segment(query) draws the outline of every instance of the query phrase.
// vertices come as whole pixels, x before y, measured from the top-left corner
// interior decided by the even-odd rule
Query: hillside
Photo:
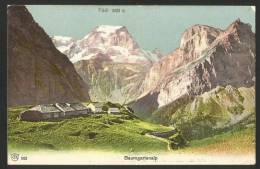
[[[20,121],[18,118],[20,112],[29,108],[31,106],[23,106],[19,107],[8,108],[8,141],[10,150],[24,149],[29,150],[38,150],[42,149],[47,150],[95,150],[108,151],[131,152],[143,152],[141,151],[150,152],[167,151],[167,142],[152,138],[144,135],[148,132],[155,131],[161,132],[172,130],[172,128],[139,120],[126,115],[119,116],[111,115],[98,115],[86,117],[82,117],[62,120],[63,121],[43,122],[32,122]]]
[[[12,106],[17,105],[46,103],[72,101],[85,101],[89,100],[88,87],[77,73],[73,65],[65,55],[61,53],[56,49],[48,35],[45,32],[34,20],[32,16],[24,6],[9,6],[7,11],[8,23],[8,54],[7,58],[8,62],[7,68],[8,74],[8,84],[7,88],[8,96],[8,105]]]
[[[254,155],[255,153],[255,147],[256,143],[255,136],[256,129],[254,125],[247,128],[240,130],[233,130],[210,137],[202,139],[197,140],[193,140],[188,144],[190,145],[186,147],[175,152],[177,153],[198,154],[210,155],[214,154],[223,155],[227,154],[232,155],[238,155],[243,154],[244,156],[249,155]]]
[[[16,152],[20,150],[24,152],[31,151],[37,151],[42,150],[50,152],[64,151],[68,150],[73,151],[80,151],[91,150],[105,152],[105,151],[114,152],[119,152],[123,153],[128,152],[163,153],[167,152],[172,154],[188,154],[192,153],[201,154],[215,154],[224,153],[240,155],[245,153],[251,155],[254,153],[255,139],[255,126],[249,125],[244,129],[236,128],[227,132],[222,132],[214,136],[202,139],[192,140],[183,148],[175,150],[169,150],[169,144],[167,140],[149,136],[145,133],[150,133],[151,131],[162,132],[172,130],[172,127],[166,127],[161,125],[145,122],[141,120],[129,118],[128,116],[113,116],[101,115],[90,117],[82,117],[70,119],[66,119],[61,121],[45,122],[30,122],[20,121],[18,118],[20,112],[32,106],[21,106],[8,109],[8,150]]]
[[[251,123],[255,123],[255,91],[254,87],[248,88],[245,87],[237,88],[231,86],[221,87],[220,86],[216,88],[199,96],[193,97],[184,97],[172,103],[162,107],[155,111],[152,115],[152,119],[158,122],[166,124],[172,124],[182,131],[184,135],[188,138],[201,138],[213,135],[220,131],[224,131],[236,126],[244,127],[246,125]]]

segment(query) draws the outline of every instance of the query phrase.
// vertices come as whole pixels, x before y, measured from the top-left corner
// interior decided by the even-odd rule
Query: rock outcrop
[[[199,95],[214,88],[219,85],[231,85],[237,87],[245,86],[248,87],[254,85],[255,73],[255,36],[251,29],[250,25],[244,23],[239,20],[235,20],[226,30],[222,30],[200,25],[196,25],[188,29],[183,35],[180,47],[167,56],[163,58],[158,62],[154,64],[147,75],[141,88],[143,92],[142,96],[135,102],[130,103],[134,109],[139,102],[142,102],[143,97],[147,101],[147,95],[152,95],[157,92],[158,98],[153,97],[150,99],[155,99],[159,106],[160,107],[168,104],[186,95],[192,96]]]
[[[34,20],[32,16],[24,6],[9,6],[7,16],[8,14],[8,87],[8,106],[30,104],[51,103],[55,102],[76,101],[84,101],[89,100],[88,87],[77,73],[73,65],[66,56],[58,51],[47,34],[44,31]]]
[[[143,90],[143,94],[145,94],[150,91],[154,89],[162,81],[162,77],[163,77],[172,72],[176,69],[189,63],[190,62],[195,60],[201,56],[202,51],[209,47],[209,46],[216,38],[222,31],[222,30],[207,26],[203,25],[195,25],[185,31],[182,36],[181,41],[180,47],[173,51],[165,57],[164,57],[158,62],[154,63],[146,77],[142,87],[141,90]]]

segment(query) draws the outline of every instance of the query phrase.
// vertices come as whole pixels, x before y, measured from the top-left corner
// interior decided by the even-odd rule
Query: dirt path
[[[147,136],[151,138],[157,139],[167,143],[167,149],[168,151],[172,151],[171,147],[170,146],[170,141],[167,139],[159,137],[152,135],[146,133],[145,136]]]

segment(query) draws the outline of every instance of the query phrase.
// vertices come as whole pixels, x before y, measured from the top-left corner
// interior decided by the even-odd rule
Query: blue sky
[[[195,24],[203,24],[224,29],[235,20],[239,18],[244,22],[251,24],[254,32],[255,22],[255,13],[250,6],[110,6],[80,5],[27,5],[28,10],[30,11],[34,18],[44,29],[50,36],[57,35],[73,37],[79,39],[83,37],[87,34],[94,28],[99,25],[119,25],[126,26],[141,48],[148,50],[152,50],[156,48],[160,49],[165,55],[179,46],[179,42],[182,34],[187,28]],[[124,12],[112,12],[112,9],[117,9],[124,10]],[[108,12],[100,12],[100,9],[108,9]]]

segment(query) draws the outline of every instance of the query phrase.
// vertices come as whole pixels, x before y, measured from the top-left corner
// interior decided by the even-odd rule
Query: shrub
[[[90,132],[88,135],[89,139],[94,139],[96,137],[97,133],[95,132]]]
[[[228,111],[233,114],[239,114],[243,113],[244,109],[243,105],[240,104],[232,107],[230,107],[228,109]]]
[[[178,132],[173,135],[169,137],[170,143],[171,148],[173,149],[177,149],[185,146],[187,142],[186,141],[185,139],[180,132]]]

